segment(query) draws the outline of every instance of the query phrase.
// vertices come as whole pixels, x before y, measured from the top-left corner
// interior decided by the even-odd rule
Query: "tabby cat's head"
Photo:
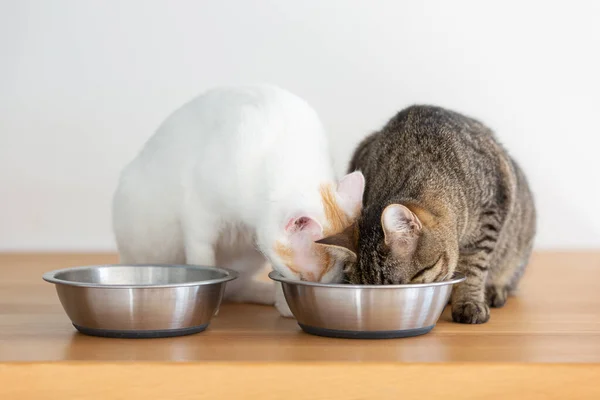
[[[458,246],[455,233],[448,229],[440,218],[415,205],[390,204],[380,214],[375,210],[365,209],[356,229],[361,234],[357,241],[358,245],[350,249],[357,254],[356,262],[346,265],[346,279],[349,283],[362,284],[393,284],[426,283],[448,279],[455,270],[458,257]],[[340,242],[339,234],[334,240]],[[333,237],[326,240],[332,241]]]

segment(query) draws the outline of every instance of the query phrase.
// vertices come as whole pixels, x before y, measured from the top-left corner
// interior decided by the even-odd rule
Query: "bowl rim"
[[[268,276],[271,279],[278,282],[297,285],[330,288],[353,289],[408,289],[415,288],[432,287],[449,285],[453,285],[464,281],[466,277],[463,273],[455,272],[450,280],[428,283],[406,284],[377,285],[375,284],[355,284],[333,283],[326,283],[303,281],[285,278],[278,271],[271,271]]]
[[[179,264],[158,264],[147,263],[143,264],[102,264],[81,266],[59,269],[47,272],[42,275],[43,280],[53,284],[80,287],[111,289],[158,288],[170,288],[179,287],[202,286],[223,283],[236,279],[239,276],[237,272],[225,268],[195,265]],[[134,268],[147,267],[176,267],[188,269],[205,270],[215,270],[225,275],[220,278],[198,281],[192,281],[181,283],[159,284],[106,284],[87,282],[80,282],[65,280],[56,277],[58,274],[74,270],[95,269],[102,267],[130,267]]]

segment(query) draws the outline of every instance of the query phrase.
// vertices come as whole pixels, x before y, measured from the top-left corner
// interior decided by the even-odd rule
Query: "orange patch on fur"
[[[337,201],[332,185],[322,185],[320,188],[320,193],[325,214],[328,225],[324,228],[324,236],[329,236],[338,233],[342,231],[351,224],[351,220],[340,206]]]
[[[361,213],[360,204],[349,217],[338,203],[333,185],[322,185],[320,188],[320,193],[324,210],[327,226],[324,227],[324,237],[326,237],[340,233],[347,229],[354,221],[354,219]],[[323,267],[319,277],[319,281],[333,266],[335,261],[325,247],[321,246],[317,246],[318,255],[320,262]],[[358,245],[358,227],[355,225],[351,233],[351,238],[356,248]]]
[[[284,264],[294,273],[299,274],[298,270],[295,266],[293,260],[293,253],[292,249],[284,245],[277,241],[274,246],[274,250],[282,260],[283,264]]]
[[[421,223],[425,226],[430,227],[430,228],[434,226],[439,222],[434,215],[425,209],[420,206],[413,203],[408,203],[403,205],[408,208],[411,212],[415,214]]]
[[[321,185],[320,192],[326,220],[326,224],[323,228],[323,233],[325,237],[342,232],[353,223],[351,217],[355,217],[360,212],[360,208],[356,210],[355,215],[349,217],[340,206],[337,201],[334,189],[332,185]],[[303,275],[303,278],[315,281],[320,281],[325,274],[330,271],[334,263],[330,254],[323,246],[314,245],[313,250],[319,261],[321,268],[317,275],[309,273]],[[292,249],[276,241],[274,248],[274,252],[282,259],[282,261],[293,273],[300,274],[300,269],[294,265],[293,253]],[[356,228],[353,233],[353,239],[356,245],[358,241],[358,231]]]
[[[331,261],[331,257],[328,251],[320,246],[315,246],[317,247],[319,262],[322,267],[323,265],[323,268],[321,269],[316,281],[321,281],[322,277],[330,270],[333,265]]]
[[[283,263],[294,273],[300,275],[305,279],[311,281],[320,281],[323,276],[330,270],[332,265],[331,261],[331,257],[327,251],[320,246],[315,246],[313,247],[319,260],[319,262],[323,267],[318,274],[308,273],[300,274],[300,270],[295,266],[293,258],[293,253],[292,249],[276,241],[274,248],[274,250],[282,260]]]

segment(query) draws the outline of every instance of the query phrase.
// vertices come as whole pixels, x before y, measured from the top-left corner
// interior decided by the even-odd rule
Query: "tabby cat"
[[[532,195],[523,172],[496,140],[491,130],[476,120],[439,107],[416,105],[399,112],[382,129],[363,140],[355,151],[348,170],[361,170],[366,180],[363,202],[364,208],[359,220],[342,234],[321,240],[351,250],[358,256],[348,259],[346,273],[349,283],[368,284],[391,284],[424,283],[449,279],[456,270],[466,275],[466,280],[455,287],[451,300],[453,321],[464,323],[485,323],[490,317],[489,307],[501,307],[515,288],[530,257],[536,228],[536,215]]]

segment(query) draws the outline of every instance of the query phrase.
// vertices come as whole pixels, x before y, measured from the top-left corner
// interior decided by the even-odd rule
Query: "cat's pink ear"
[[[301,233],[305,234],[314,240],[316,240],[322,237],[323,228],[319,222],[312,218],[308,216],[303,215],[291,218],[286,225],[285,228],[286,233],[290,234]]]
[[[362,207],[362,200],[365,187],[365,179],[361,171],[356,171],[344,176],[339,182],[337,188],[337,193],[341,201],[344,208],[348,214],[353,215],[358,213]]]
[[[410,211],[407,207],[399,204],[391,204],[386,207],[383,212],[381,218],[381,222],[385,237],[385,244],[394,248],[402,248],[409,249],[416,241],[422,228],[422,224],[416,215]]]

